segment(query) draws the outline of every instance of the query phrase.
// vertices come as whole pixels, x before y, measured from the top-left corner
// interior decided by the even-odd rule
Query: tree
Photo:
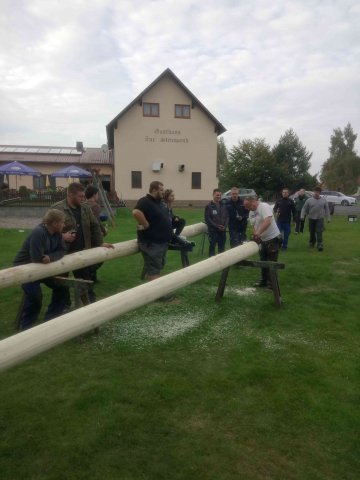
[[[217,162],[216,171],[217,177],[220,177],[222,171],[225,167],[228,161],[228,153],[223,137],[220,137],[220,138],[217,143]]]
[[[310,160],[312,155],[301,142],[293,129],[289,129],[281,136],[277,145],[273,149],[273,153],[276,161],[284,173],[283,182],[279,189],[287,187],[294,192],[300,188],[310,189],[314,187],[316,183],[316,177],[309,174],[309,169],[311,165]]]
[[[314,188],[317,179],[309,173],[311,153],[303,146],[294,132],[290,128],[280,139],[277,145],[272,149],[263,138],[252,140],[244,140],[230,150],[228,157],[228,162],[221,173],[220,180],[220,185],[222,189],[226,190],[233,186],[252,188],[259,194],[261,193],[267,199],[273,198],[283,187],[287,187],[294,191],[300,188]]]
[[[228,161],[224,168],[220,178],[220,186],[224,191],[234,186],[252,188],[258,193],[268,197],[272,193],[274,188],[277,183],[277,178],[282,175],[279,169],[278,169],[270,146],[266,143],[265,139],[258,138],[254,140],[247,139],[240,142],[230,150],[228,157]]]
[[[360,174],[360,159],[355,150],[355,142],[358,136],[354,132],[349,122],[343,131],[339,128],[333,130],[333,136],[331,134],[329,151],[330,155],[322,167],[320,177],[328,189],[339,190],[352,194],[356,189],[357,178]]]

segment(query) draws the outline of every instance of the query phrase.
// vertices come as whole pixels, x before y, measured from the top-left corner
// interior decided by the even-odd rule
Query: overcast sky
[[[263,137],[273,146],[285,131],[292,127],[308,150],[313,153],[311,173],[317,173],[327,158],[332,129],[351,123],[356,133],[360,134],[360,0],[302,0],[296,1],[270,0],[209,0],[202,2],[191,0],[0,0],[0,144],[71,146],[81,139],[86,147],[98,147],[106,142],[105,126],[168,66],[227,129],[224,138],[228,148],[247,138]]]

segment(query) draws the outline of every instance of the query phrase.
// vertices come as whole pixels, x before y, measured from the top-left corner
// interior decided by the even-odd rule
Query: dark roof
[[[86,165],[89,164],[102,164],[113,165],[113,150],[104,151],[100,148],[87,148],[82,152],[78,152],[74,147],[63,147],[41,146],[36,147],[32,146],[16,145],[0,145],[0,162],[7,163],[13,161],[40,163],[78,164]]]
[[[218,135],[225,133],[226,129],[209,111],[200,101],[180,80],[168,67],[164,72],[160,75],[144,90],[127,106],[106,126],[108,145],[111,150],[114,146],[114,129],[116,126],[117,120],[125,114],[130,108],[137,103],[141,102],[143,96],[157,83],[164,77],[169,77],[175,81],[178,85],[181,88],[189,95],[192,101],[193,106],[197,105],[197,106],[201,108],[206,115],[213,121],[215,125],[215,129]]]

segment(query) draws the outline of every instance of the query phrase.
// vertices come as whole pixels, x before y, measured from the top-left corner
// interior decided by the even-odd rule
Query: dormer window
[[[159,117],[159,103],[143,103],[143,116],[150,117]]]
[[[190,117],[190,105],[176,104],[175,107],[175,118],[185,118],[189,119]]]

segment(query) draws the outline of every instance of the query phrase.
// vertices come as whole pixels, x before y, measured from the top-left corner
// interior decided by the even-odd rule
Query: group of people
[[[205,222],[208,228],[209,248],[209,257],[214,256],[217,245],[218,253],[222,253],[225,249],[226,239],[226,231],[229,230],[230,240],[230,246],[235,247],[243,243],[246,239],[246,232],[249,213],[239,196],[239,192],[237,187],[233,187],[230,194],[230,198],[226,200],[222,200],[221,195],[221,191],[217,188],[213,190],[213,199],[205,206]]]
[[[300,189],[293,201],[289,196],[289,190],[286,188],[283,189],[281,198],[276,201],[273,210],[279,228],[283,235],[282,250],[287,250],[289,238],[291,231],[291,219],[295,224],[295,234],[303,233],[305,218],[308,217],[309,230],[310,234],[309,245],[312,249],[316,246],[319,251],[323,251],[324,248],[323,241],[324,222],[326,218],[330,222],[331,218],[328,204],[325,198],[321,197],[321,188],[315,186],[312,197],[307,197],[304,189]]]
[[[322,236],[325,216],[330,221],[329,207],[325,199],[320,196],[321,188],[315,187],[312,198],[306,198],[305,192],[302,188],[294,200],[289,198],[289,190],[285,188],[273,207],[254,196],[248,196],[241,200],[237,187],[232,187],[229,199],[222,200],[221,191],[217,188],[213,190],[213,199],[205,206],[205,222],[208,228],[209,248],[209,257],[215,255],[217,246],[218,253],[222,253],[225,249],[227,231],[229,231],[231,248],[241,245],[247,238],[247,225],[249,220],[252,228],[252,239],[261,244],[260,259],[264,261],[277,261],[279,249],[287,250],[292,221],[296,222],[295,233],[302,233],[304,229],[304,219],[308,217],[310,236],[310,247],[317,247],[320,252],[324,249]],[[100,246],[113,249],[113,244],[103,242],[108,230],[100,222],[100,208],[98,204],[98,188],[90,184],[86,189],[81,183],[73,183],[68,186],[66,199],[52,206],[45,216],[41,224],[36,227],[25,240],[14,261],[14,265],[23,265],[31,262],[47,264],[60,259],[66,254]],[[150,185],[148,194],[138,200],[132,213],[137,223],[138,246],[144,260],[143,275],[149,281],[157,279],[164,267],[169,246],[175,245],[182,249],[191,250],[194,244],[181,236],[186,221],[173,213],[174,192],[170,189],[165,190],[163,183],[154,180]],[[52,298],[45,314],[45,321],[65,313],[70,307],[70,295],[68,287],[51,277],[23,284],[22,288],[25,294],[25,298],[19,324],[20,330],[31,328],[36,322],[42,306],[41,282],[52,289]],[[72,271],[75,278],[89,280],[93,283],[97,282],[96,272],[101,263]],[[268,269],[262,269],[261,277],[256,286],[261,287],[271,286],[268,276]],[[92,285],[89,289],[89,296],[91,303],[97,299]]]
[[[101,225],[99,218],[99,211],[97,203],[98,188],[92,185],[86,188],[81,183],[72,183],[68,186],[66,198],[52,206],[46,214],[41,223],[28,236],[16,256],[14,262],[15,266],[33,262],[47,264],[60,259],[66,254],[100,246],[108,248],[113,248],[112,244],[104,242],[104,237],[107,232]],[[25,295],[23,306],[20,316],[19,329],[24,330],[32,327],[37,321],[42,305],[42,299],[41,282],[53,290],[50,303],[45,314],[45,320],[49,320],[66,312],[71,304],[69,288],[52,277],[22,284],[22,288]],[[75,278],[93,281],[96,279],[96,270],[98,266],[90,266],[72,271]],[[89,298],[91,302],[97,300],[92,285],[89,289]]]
[[[229,231],[231,249],[246,240],[246,231],[248,219],[252,228],[252,239],[261,244],[260,253],[260,259],[264,261],[277,261],[280,248],[285,252],[288,248],[292,220],[295,223],[295,234],[303,233],[305,218],[308,218],[310,237],[309,244],[311,248],[317,247],[320,252],[324,249],[323,240],[324,222],[326,218],[330,222],[330,213],[328,203],[321,195],[321,187],[314,188],[312,197],[307,197],[304,189],[300,189],[294,200],[289,197],[289,188],[284,188],[281,193],[281,197],[275,203],[273,207],[254,196],[250,196],[240,199],[238,195],[238,188],[232,187],[230,199],[221,200],[221,190],[214,188],[212,201],[205,208],[205,221],[208,227],[209,249],[209,257],[215,255],[216,245],[219,253],[225,251],[226,231]],[[261,269],[261,279],[254,286],[259,287],[272,287],[268,274],[268,269]]]

